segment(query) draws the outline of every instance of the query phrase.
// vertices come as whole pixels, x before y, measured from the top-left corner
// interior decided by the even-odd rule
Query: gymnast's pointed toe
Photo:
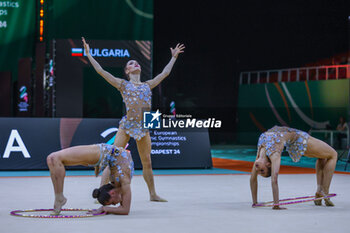
[[[335,206],[333,202],[328,198],[326,198],[325,200],[324,198],[325,205],[329,207],[331,207]]]
[[[314,200],[314,204],[317,206],[321,206],[322,204],[322,200]],[[319,198],[323,196],[319,193],[316,193],[315,196],[315,198]]]

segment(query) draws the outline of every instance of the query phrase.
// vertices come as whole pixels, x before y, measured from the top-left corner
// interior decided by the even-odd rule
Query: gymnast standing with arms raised
[[[257,203],[257,175],[259,174],[264,177],[271,177],[271,182],[273,194],[273,200],[275,205],[272,209],[286,209],[279,206],[279,199],[278,176],[281,160],[281,155],[285,146],[293,162],[298,162],[302,156],[317,158],[316,165],[317,190],[315,194],[316,198],[323,197],[328,195],[331,182],[336,165],[337,159],[337,153],[334,149],[324,142],[311,136],[305,132],[292,128],[275,126],[259,136],[257,157],[251,172],[250,185],[253,203],[253,207],[255,207]],[[324,199],[326,206],[335,206],[328,198]],[[315,205],[322,205],[322,200],[314,200]]]
[[[96,71],[99,74],[111,85],[121,92],[126,108],[127,114],[122,119],[119,124],[119,128],[115,138],[114,145],[118,147],[125,147],[132,136],[136,141],[138,150],[142,165],[144,179],[147,184],[150,196],[150,201],[157,201],[166,202],[166,200],[158,196],[155,190],[155,187],[150,154],[151,152],[151,141],[148,129],[143,129],[143,112],[151,110],[151,90],[158,85],[169,75],[176,60],[179,54],[184,52],[184,44],[177,44],[175,48],[170,48],[172,57],[169,63],[165,67],[161,73],[154,78],[145,82],[141,82],[140,76],[141,72],[141,68],[138,62],[134,60],[129,60],[124,69],[126,75],[129,81],[115,77],[103,69],[91,55],[89,46],[86,42],[84,38],[82,38],[85,51],[89,60]],[[107,182],[110,173],[107,167],[103,173],[101,181],[101,186]]]

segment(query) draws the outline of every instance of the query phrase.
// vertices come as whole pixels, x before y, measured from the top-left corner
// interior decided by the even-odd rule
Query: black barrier
[[[0,118],[0,170],[19,170],[48,169],[46,162],[46,157],[52,152],[72,146],[93,144],[100,143],[113,143],[120,119],[92,119],[70,118]],[[150,130],[152,145],[151,155],[153,168],[212,168],[208,130],[204,129],[158,129]],[[141,164],[136,147],[135,141],[131,139],[128,146],[134,160],[136,169],[141,168]],[[80,169],[84,167],[74,167]]]

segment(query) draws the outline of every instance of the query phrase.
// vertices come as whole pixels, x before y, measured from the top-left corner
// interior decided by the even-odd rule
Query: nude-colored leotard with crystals
[[[285,127],[274,126],[274,127],[265,132],[259,137],[258,146],[258,152],[261,147],[264,147],[266,150],[266,155],[269,156],[275,152],[282,153],[285,146],[285,150],[289,153],[289,155],[294,162],[298,162],[305,153],[307,148],[307,144],[309,136],[307,133],[296,129]]]
[[[122,119],[119,124],[121,129],[125,130],[125,132],[136,140],[140,140],[141,138],[145,136],[148,130],[143,128],[143,111],[150,111],[151,107],[151,99],[152,93],[150,88],[147,82],[140,84],[134,84],[129,81],[123,80],[119,89],[120,93],[121,92],[123,99],[124,104],[125,102],[127,114]]]
[[[107,166],[109,167],[111,171],[111,175],[113,176],[113,182],[119,182],[122,177],[127,176],[131,179],[134,173],[134,163],[132,159],[131,154],[130,152],[121,147],[115,147],[117,146],[101,143],[103,144],[99,144],[100,150],[100,159],[96,166],[99,166],[99,171],[103,171]]]

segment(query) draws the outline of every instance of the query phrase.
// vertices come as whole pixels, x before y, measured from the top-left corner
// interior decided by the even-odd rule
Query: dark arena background
[[[250,232],[269,229],[274,232],[348,232],[347,220],[350,216],[349,185],[350,157],[350,1],[342,0],[280,1],[141,0],[0,0],[0,222],[5,232],[42,232],[49,226],[51,232],[113,230],[125,232]],[[128,60],[136,60],[142,69],[139,81],[144,83],[160,74],[172,58],[171,49],[179,43],[185,46],[184,52],[179,54],[169,76],[152,90],[151,111],[142,113],[143,127],[149,128],[151,149],[146,152],[138,141],[130,138],[125,147],[130,150],[136,171],[131,185],[132,197],[130,215],[123,217],[111,214],[73,221],[20,218],[10,215],[12,210],[51,209],[56,198],[52,183],[55,178],[46,158],[54,152],[77,146],[103,143],[121,145],[123,140],[116,136],[122,118],[129,111],[122,100],[135,101],[144,98],[143,94],[128,96],[107,82],[96,72],[84,50],[82,36],[90,46],[90,53],[103,69],[116,77],[127,80],[125,70]],[[336,193],[333,207],[315,206],[313,200],[298,205],[287,205],[287,210],[275,211],[270,208],[253,208],[249,182],[257,158],[259,136],[276,125],[299,129],[317,139],[337,154],[334,174],[329,193]],[[304,156],[295,164],[284,150],[281,154],[279,182],[280,199],[314,195],[317,188],[315,163],[318,155],[311,157]],[[81,166],[66,166],[64,194],[68,201],[64,208],[97,209],[101,206],[90,196],[93,189],[100,186],[101,179],[94,176],[94,168]],[[150,202],[146,166],[153,168],[154,181],[157,193],[169,202],[164,203]],[[259,203],[273,200],[270,179],[259,178]],[[157,123],[152,123],[158,111]],[[62,211],[61,216],[67,216],[67,212]]]

